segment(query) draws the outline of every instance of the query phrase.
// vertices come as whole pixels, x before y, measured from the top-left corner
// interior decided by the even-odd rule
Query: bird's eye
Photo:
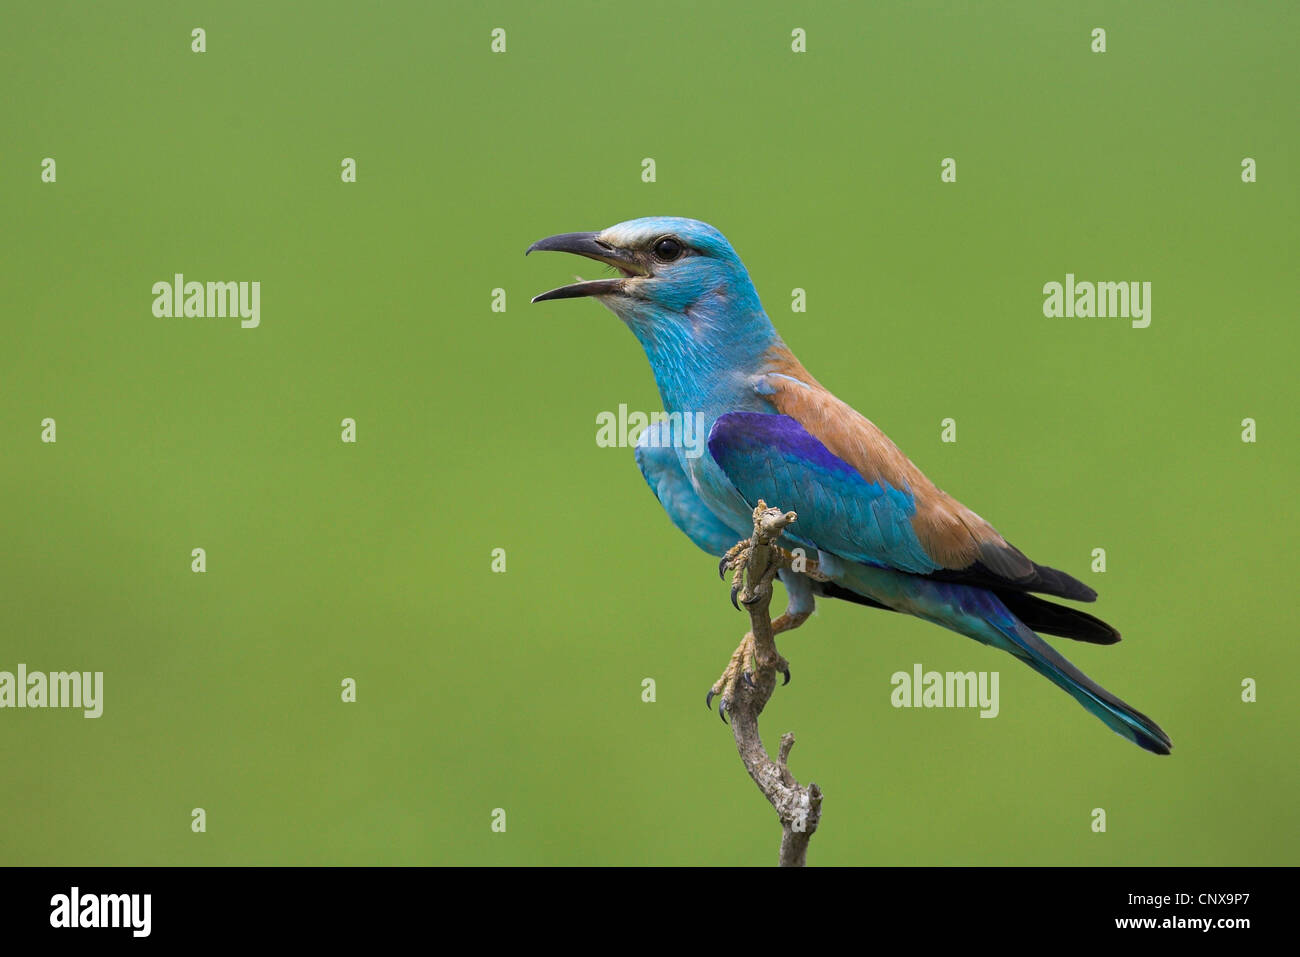
[[[653,247],[654,257],[663,262],[671,262],[680,257],[684,250],[682,244],[676,239],[672,237],[665,237],[658,240]]]

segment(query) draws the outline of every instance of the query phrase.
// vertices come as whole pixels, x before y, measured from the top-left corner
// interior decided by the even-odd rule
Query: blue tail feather
[[[1091,680],[1022,622],[993,591],[969,585],[941,582],[857,564],[835,564],[836,581],[853,592],[869,596],[892,608],[912,614],[1011,653],[1075,698],[1082,706],[1117,733],[1145,749],[1156,754],[1169,754],[1173,745],[1168,735],[1153,721]]]
[[[1069,693],[1087,710],[1116,732],[1148,751],[1158,754],[1170,754],[1172,747],[1171,739],[1153,720],[1130,706],[1094,682],[1009,612],[989,622],[1008,639],[1011,647],[1004,647],[1035,670]]]

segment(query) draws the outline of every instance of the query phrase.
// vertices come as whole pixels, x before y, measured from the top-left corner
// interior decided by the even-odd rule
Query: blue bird
[[[668,417],[643,432],[636,449],[637,465],[675,525],[704,551],[720,557],[752,533],[752,513],[758,500],[798,513],[798,523],[786,529],[781,544],[814,554],[823,581],[786,568],[779,573],[790,597],[787,611],[773,622],[774,632],[789,631],[808,619],[818,595],[913,615],[1010,653],[1067,692],[1111,729],[1150,752],[1168,755],[1173,744],[1156,723],[1094,683],[1035,632],[1108,645],[1121,638],[1114,628],[1093,616],[1033,594],[1093,602],[1095,591],[1062,571],[1037,564],[1005,540],[989,523],[933,484],[875,425],[823,387],[790,352],[765,313],[746,269],[726,238],[714,227],[689,218],[652,217],[623,222],[601,231],[557,235],[535,242],[526,252],[560,250],[613,266],[618,276],[569,284],[535,297],[533,301],[595,297],[627,325],[645,349]],[[730,700],[743,673],[743,644],[711,692]]]

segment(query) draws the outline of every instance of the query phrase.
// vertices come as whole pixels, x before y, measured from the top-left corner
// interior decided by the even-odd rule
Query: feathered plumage
[[[875,425],[819,384],[789,351],[766,316],[744,266],[722,234],[709,225],[688,219],[652,218],[621,223],[598,234],[563,234],[532,247],[574,252],[615,266],[621,278],[580,283],[546,293],[537,300],[595,296],[627,323],[646,351],[668,413],[702,418],[708,447],[689,450],[671,423],[659,423],[644,432],[635,453],[639,468],[674,523],[704,550],[717,557],[749,533],[751,512],[758,499],[798,513],[799,521],[787,531],[788,545],[815,551],[827,583],[783,571],[794,615],[806,617],[815,594],[913,615],[1011,653],[1063,689],[1113,730],[1151,752],[1167,754],[1171,740],[1154,722],[1097,685],[1040,638],[1035,631],[1098,644],[1118,642],[1120,633],[1092,615],[1036,597],[1034,593],[1088,602],[1096,592],[1064,572],[1034,562],[1004,538],[990,523],[936,486]]]

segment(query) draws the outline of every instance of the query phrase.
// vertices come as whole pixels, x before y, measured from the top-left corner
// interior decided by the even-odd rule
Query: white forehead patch
[[[600,233],[598,239],[620,248],[630,248],[642,245],[651,239],[663,234],[663,230],[648,229],[645,224],[635,223],[623,223],[611,227]]]
[[[649,217],[640,219],[631,220],[611,226],[600,234],[599,238],[603,241],[625,248],[644,245],[664,235],[690,233],[691,227],[703,225],[687,220],[670,217]],[[681,237],[689,243],[687,235]]]

